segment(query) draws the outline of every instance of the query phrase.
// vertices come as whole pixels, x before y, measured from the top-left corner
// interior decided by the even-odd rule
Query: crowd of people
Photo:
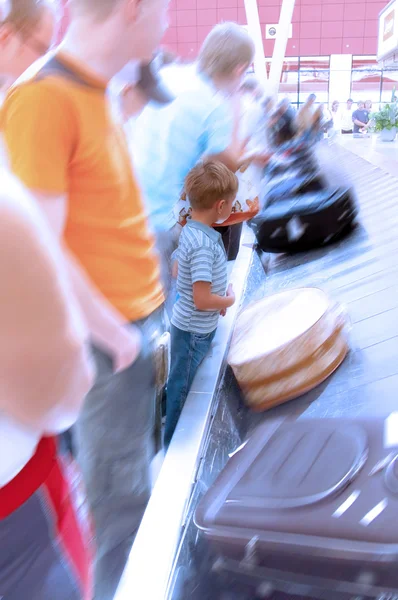
[[[219,319],[236,302],[232,286],[228,285],[227,260],[236,256],[242,222],[256,215],[264,201],[260,193],[264,175],[272,173],[272,153],[285,142],[283,124],[288,106],[284,103],[276,107],[253,76],[247,76],[254,54],[254,44],[245,29],[232,22],[218,25],[209,33],[187,78],[180,78],[178,90],[169,85],[176,65],[174,56],[157,51],[167,25],[167,0],[68,0],[68,28],[48,0],[8,0],[0,5],[0,74],[3,93],[1,110],[0,267],[3,284],[0,300],[1,359],[0,394],[0,546],[8,550],[0,554],[0,596],[6,600],[113,600],[151,492],[150,464],[154,456],[157,400],[165,382],[161,370],[163,346],[159,342],[166,330],[171,334],[171,363],[166,395],[165,451],[170,444],[195,373],[211,345]],[[311,142],[321,134],[326,117],[312,95],[298,113],[291,139],[311,132]],[[75,459],[81,472],[92,524],[90,532],[78,521],[66,468]],[[360,103],[353,113],[351,99],[342,114],[335,102],[330,113],[334,128],[345,132],[367,129],[370,108]],[[303,161],[302,136],[294,154]],[[58,29],[67,30],[60,46]]]
[[[351,134],[357,134],[366,133],[372,123],[371,117],[372,111],[372,100],[367,100],[366,102],[360,101],[357,102],[357,108],[353,111],[354,102],[352,99],[348,99],[346,105],[340,109],[340,104],[338,101],[334,101],[331,106],[330,115],[332,123],[331,130],[335,133],[340,133],[344,135]]]
[[[235,173],[245,144],[240,135],[240,85],[253,59],[254,47],[248,34],[236,24],[226,23],[213,29],[199,55],[195,91],[183,91],[173,103],[158,78],[153,58],[167,26],[167,0],[69,0],[70,23],[61,45],[51,50],[58,18],[47,0],[13,0],[3,4],[0,25],[0,71],[5,92],[1,110],[2,161],[0,203],[0,267],[4,280],[0,311],[3,353],[0,400],[0,543],[3,550],[0,559],[0,595],[8,600],[84,599],[111,600],[115,594],[151,491],[150,466],[154,453],[155,400],[158,390],[158,339],[168,325],[163,304],[170,290],[172,256],[183,228],[169,217],[185,182],[192,218],[181,236],[178,252],[178,299],[171,313],[171,374],[167,400],[165,447],[169,444],[192,379],[213,338],[219,317],[234,303],[233,289],[227,285],[227,258],[220,233],[211,226],[228,220],[239,187]],[[81,470],[92,523],[94,544],[76,515],[65,465],[71,456],[59,454],[59,435],[71,429],[73,453]],[[138,186],[126,136],[132,119],[151,101],[164,106],[141,136],[138,120],[133,128],[146,161],[137,162]],[[117,74],[119,78],[118,112],[107,90]]]

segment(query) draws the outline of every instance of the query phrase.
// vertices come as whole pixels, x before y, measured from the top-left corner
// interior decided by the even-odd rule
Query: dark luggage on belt
[[[298,596],[331,600],[339,599],[398,598],[398,450],[395,439],[386,443],[387,419],[374,417],[367,420],[313,419],[268,421],[257,429],[247,443],[234,454],[219,477],[201,501],[195,515],[195,523],[204,533],[210,547],[217,557],[213,565],[214,572],[230,586],[244,582],[253,587],[253,598],[273,598],[274,591],[287,594],[287,598]]]
[[[251,221],[251,226],[256,236],[259,247],[265,252],[278,253],[288,252],[292,253],[308,250],[334,242],[351,229],[357,215],[356,204],[350,189],[338,188],[299,195],[277,201],[267,207]]]

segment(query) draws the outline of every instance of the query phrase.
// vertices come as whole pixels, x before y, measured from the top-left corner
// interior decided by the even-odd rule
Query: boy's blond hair
[[[253,62],[255,48],[252,40],[247,31],[241,26],[232,22],[225,22],[214,27],[205,40],[200,51],[198,60],[199,70],[211,78],[227,78],[233,75],[235,70],[239,67],[248,66]]]
[[[193,209],[198,210],[211,210],[219,200],[228,200],[236,196],[238,189],[238,180],[235,174],[231,171],[222,163],[217,161],[208,160],[200,163],[191,170],[186,179],[185,184],[185,190]]]

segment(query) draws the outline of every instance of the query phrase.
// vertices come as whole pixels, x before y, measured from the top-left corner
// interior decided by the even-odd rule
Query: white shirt
[[[15,178],[4,168],[0,166],[0,272],[3,283],[0,306],[0,341],[0,397],[2,401],[0,413],[0,489],[12,480],[23,468],[32,457],[42,436],[56,434],[67,429],[76,421],[80,407],[91,383],[87,350],[83,344],[87,336],[86,330],[77,301],[73,294],[60,246],[49,229],[37,206]],[[49,399],[46,420],[41,422],[38,414],[36,425],[34,419],[25,419],[27,402],[36,403],[38,399],[43,400]],[[16,246],[19,250],[19,255],[15,251]]]
[[[352,109],[344,108],[341,114],[341,129],[344,131],[349,131],[353,130],[353,122],[352,117],[353,113]]]
[[[0,411],[0,488],[4,486],[14,478],[30,460],[36,451],[37,445],[41,437],[38,433],[28,429]]]
[[[340,110],[339,110],[336,112],[330,111],[330,113],[333,119],[333,128],[337,131],[341,131],[342,127],[342,115]]]

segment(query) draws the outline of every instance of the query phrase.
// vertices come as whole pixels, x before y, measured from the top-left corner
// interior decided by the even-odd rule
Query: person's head
[[[334,102],[333,100],[332,106],[331,108],[332,112],[338,112],[339,108],[339,103],[336,99]]]
[[[250,96],[255,100],[258,101],[263,97],[263,91],[258,80],[253,76],[249,75],[244,78],[240,88],[241,92]]]
[[[207,76],[221,89],[232,92],[236,91],[239,87],[243,78],[254,58],[254,45],[252,40],[248,33],[243,27],[232,22],[225,22],[214,27],[207,37],[203,44],[199,53],[198,62],[198,67],[200,72]]]
[[[348,99],[347,102],[347,109],[350,110],[351,110],[353,105],[353,101],[352,99]]]
[[[358,110],[363,110],[365,107],[365,103],[362,101],[358,101],[357,106]]]
[[[5,74],[14,79],[18,78],[26,69],[49,50],[54,39],[56,22],[55,13],[47,0],[10,0],[4,6],[3,10],[0,14],[0,73]]]
[[[238,180],[235,174],[226,167],[223,163],[217,161],[207,160],[201,162],[192,169],[188,175],[185,182],[185,190],[193,211],[202,214],[206,214],[210,223],[221,223],[228,219],[231,213],[233,204],[238,190]]]
[[[70,39],[77,38],[83,30],[90,31],[91,37],[87,43],[100,46],[102,53],[106,53],[113,64],[118,66],[118,70],[131,60],[150,61],[161,40],[167,27],[167,18],[168,0],[69,0],[71,22],[69,30]]]
[[[297,135],[297,114],[287,99],[283,99],[277,106],[269,121],[269,134],[272,145],[277,148],[282,145],[292,140]]]
[[[366,100],[365,103],[365,108],[368,110],[372,110],[372,101],[370,100]]]
[[[174,97],[165,85],[159,72],[156,68],[156,64],[153,60],[151,63],[144,63],[130,62],[111,80],[110,89],[112,95],[119,98],[122,118],[126,122],[131,118],[139,116],[149,102],[153,102],[159,105],[163,105],[173,101]]]

